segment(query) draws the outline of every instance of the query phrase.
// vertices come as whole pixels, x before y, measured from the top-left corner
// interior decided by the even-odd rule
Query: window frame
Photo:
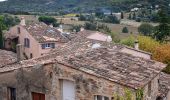
[[[24,38],[24,47],[30,48],[30,39],[28,38]]]
[[[8,96],[8,100],[16,100],[16,88],[11,87],[7,87]]]
[[[55,47],[55,43],[45,43],[41,44],[42,49],[54,49]]]
[[[101,95],[94,95],[94,100],[110,100],[111,99],[107,96]],[[98,97],[99,97],[99,98],[98,99]],[[107,98],[108,99],[106,99],[106,98]]]

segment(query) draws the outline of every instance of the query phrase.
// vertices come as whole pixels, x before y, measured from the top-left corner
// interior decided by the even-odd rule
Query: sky
[[[6,1],[8,0],[0,0],[0,2]]]

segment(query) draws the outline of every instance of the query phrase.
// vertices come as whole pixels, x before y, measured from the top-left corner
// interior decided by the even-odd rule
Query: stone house
[[[69,41],[69,38],[67,34],[63,34],[55,28],[51,26],[49,26],[43,23],[31,23],[27,25],[25,24],[25,20],[23,17],[20,24],[15,26],[11,28],[10,29],[5,35],[5,47],[6,49],[16,51],[16,44],[20,44],[24,47],[23,48],[22,50],[25,57],[26,58],[30,58],[39,57],[50,52],[50,50],[56,48],[60,45],[62,45]]]
[[[162,72],[160,75],[159,82],[159,92],[158,99],[156,100],[170,100],[170,75]]]
[[[145,100],[156,100],[158,93],[158,82],[159,76],[161,71],[166,65],[156,61],[142,57],[135,56],[121,50],[127,47],[121,45],[108,43],[104,42],[85,39],[76,39],[54,50],[48,55],[41,56],[41,57],[15,63],[11,65],[7,65],[1,68],[0,69],[0,100],[114,100],[118,97],[127,98],[130,92],[131,100],[140,99],[141,97]],[[98,46],[93,46],[96,44],[101,44]]]

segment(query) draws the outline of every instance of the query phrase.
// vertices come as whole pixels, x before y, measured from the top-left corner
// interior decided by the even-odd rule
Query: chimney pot
[[[84,31],[85,30],[82,26],[80,30],[80,31]]]
[[[25,26],[26,25],[25,22],[25,18],[23,17],[21,17],[21,20],[20,25]]]
[[[134,44],[134,48],[137,50],[139,50],[139,41],[137,40],[135,40]]]

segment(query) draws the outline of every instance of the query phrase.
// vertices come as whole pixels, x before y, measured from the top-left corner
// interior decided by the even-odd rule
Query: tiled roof
[[[98,31],[84,30],[79,32],[78,31],[77,35],[81,35],[80,36],[85,38],[97,40],[102,41],[107,41],[109,35],[106,34]]]
[[[4,38],[7,39],[13,39],[18,37],[18,34],[16,33],[7,32],[4,34]]]
[[[165,66],[164,64],[150,60],[147,60],[142,58],[131,56],[131,55],[120,52],[119,51],[119,46],[115,46],[112,48],[107,48],[103,47],[95,49],[93,49],[81,52],[76,52],[76,53],[65,56],[57,57],[58,59],[57,58],[58,63],[60,63],[64,65],[73,67],[74,68],[85,72],[88,73],[102,77],[120,84],[125,85],[131,87],[135,89],[140,88],[144,86],[151,80],[159,74],[160,72]]]
[[[6,65],[14,63],[17,61],[17,57],[16,54],[10,51],[2,50],[0,48],[0,68],[4,67]]]
[[[32,59],[27,61],[23,61],[14,65],[7,69],[6,68],[0,69],[0,73],[1,72],[12,70],[15,70],[16,68],[33,66],[37,64],[41,64],[56,63],[64,65],[93,75],[104,78],[113,82],[123,85],[136,89],[140,88],[144,86],[151,80],[159,74],[160,72],[166,65],[162,64],[162,63],[151,60],[133,56],[132,55],[121,52],[120,51],[124,46],[118,44],[114,44],[86,39],[75,39],[63,46],[55,50],[50,54],[39,58]]]
[[[58,32],[57,28],[51,27],[43,23],[32,23],[29,25],[25,26],[26,30],[40,43],[47,42],[63,42],[61,43],[65,42],[64,43],[69,41],[69,39],[64,35],[66,34],[62,34],[59,30]]]

